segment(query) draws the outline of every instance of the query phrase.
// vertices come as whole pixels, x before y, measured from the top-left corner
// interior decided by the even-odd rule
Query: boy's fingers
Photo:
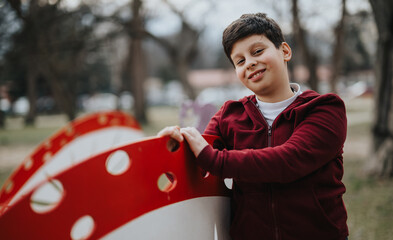
[[[197,157],[205,146],[208,145],[208,144],[205,139],[204,139],[196,128],[188,127],[180,130],[180,131],[189,144],[191,149],[196,157]]]
[[[180,131],[181,134],[186,138],[188,142],[193,141],[191,142],[200,141],[202,139],[203,139],[201,135],[197,129],[196,128],[188,127],[186,128],[182,128]]]
[[[168,136],[180,142],[183,141],[183,137],[181,133],[180,132],[180,128],[177,126],[170,126],[172,127],[167,127],[163,129],[159,132],[158,132],[157,136]]]
[[[171,137],[180,142],[182,142],[184,138],[183,137],[181,133],[180,134],[180,130],[176,130],[174,133],[174,134],[171,135]]]
[[[193,135],[190,130],[189,128],[182,128],[180,131],[180,133],[188,140],[192,140],[189,138],[193,137]]]
[[[191,136],[195,136],[200,135],[199,131],[195,128],[191,127],[185,127],[187,128],[182,128],[180,131],[181,134],[187,134]]]

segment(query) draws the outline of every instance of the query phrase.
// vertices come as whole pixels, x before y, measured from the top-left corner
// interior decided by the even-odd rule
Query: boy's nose
[[[253,69],[256,65],[256,62],[252,61],[250,61],[247,66],[248,71],[249,70]]]

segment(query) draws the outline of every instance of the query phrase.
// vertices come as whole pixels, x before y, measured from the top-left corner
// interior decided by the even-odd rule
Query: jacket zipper
[[[273,196],[273,189],[272,184],[269,185],[270,189],[271,204],[271,208],[273,217],[274,226],[275,238],[277,240],[279,240],[279,231],[275,209],[275,204]],[[268,127],[268,147],[271,147],[272,127],[267,122],[260,110],[257,103],[255,103],[252,101],[251,101],[254,105],[264,121]]]
[[[269,125],[268,130],[268,147],[271,147],[271,142],[272,130],[272,126]]]
[[[273,218],[274,225],[275,237],[276,240],[279,240],[279,230],[277,222],[276,212],[275,207],[276,207],[273,195],[273,188],[272,184],[270,184],[271,200],[271,206]],[[272,130],[272,126],[269,125],[268,132],[268,146],[271,147],[271,142]]]
[[[272,130],[272,126],[269,125],[261,112],[258,106],[258,104],[253,102],[254,101],[248,100],[251,101],[254,106],[255,106],[261,117],[264,121],[268,127],[268,147],[271,147],[271,142]]]

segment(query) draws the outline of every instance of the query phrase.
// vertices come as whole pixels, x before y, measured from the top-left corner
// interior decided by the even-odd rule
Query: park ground
[[[371,141],[370,134],[370,128],[373,112],[373,103],[371,97],[364,97],[348,100],[346,100],[348,123],[348,131],[347,138],[344,149],[344,164],[345,172],[343,181],[347,188],[347,192],[344,196],[344,200],[348,211],[348,223],[351,240],[393,240],[393,230],[392,226],[393,218],[393,179],[378,179],[367,176],[364,172],[364,166],[369,159],[369,154]],[[7,119],[5,130],[0,130],[0,185],[2,185],[12,172],[33,150],[43,140],[55,132],[62,126],[66,124],[66,118],[62,115],[52,115],[37,117],[36,126],[24,128],[22,118],[15,117]],[[146,136],[154,136],[159,130],[168,125],[175,125],[179,124],[178,117],[178,109],[173,107],[154,107],[148,109],[149,124],[142,126]]]

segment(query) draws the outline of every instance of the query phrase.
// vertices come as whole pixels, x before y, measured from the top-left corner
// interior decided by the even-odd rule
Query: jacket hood
[[[302,103],[307,102],[319,96],[321,96],[320,94],[312,90],[306,90],[296,98],[296,99],[291,105],[296,102]],[[239,100],[241,102],[244,104],[248,101],[253,101],[251,102],[257,103],[255,94],[247,96],[246,96]]]
[[[309,109],[314,107],[316,105],[322,104],[326,104],[338,101],[343,101],[334,94],[326,94],[322,95],[312,90],[307,90],[297,97],[295,101],[288,106],[280,115],[282,114],[284,118],[289,119],[295,114],[301,114],[305,112]],[[252,102],[255,104],[257,103],[255,95],[250,95],[238,100],[247,108],[246,106],[248,102]]]

